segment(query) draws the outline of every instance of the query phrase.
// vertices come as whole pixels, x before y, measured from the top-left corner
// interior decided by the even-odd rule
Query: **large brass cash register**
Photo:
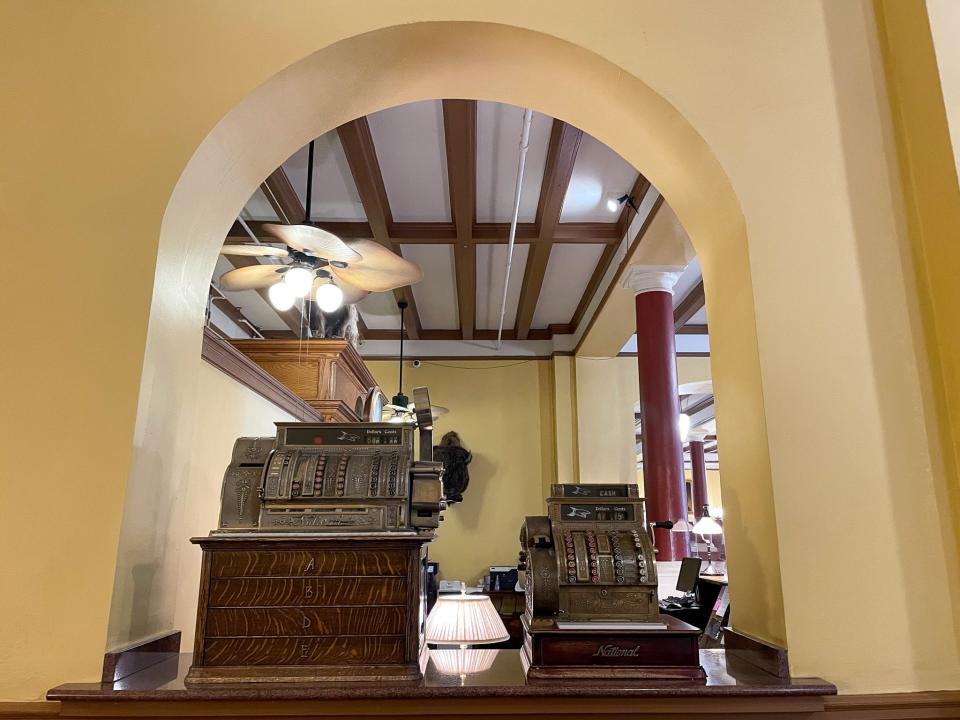
[[[590,485],[554,484],[547,502],[548,515],[527,517],[521,529],[519,566],[525,573],[526,606],[523,621],[524,630],[523,661],[529,678],[559,678],[570,677],[663,679],[700,679],[706,677],[699,663],[698,629],[659,613],[655,554],[637,485]]]
[[[219,527],[206,537],[191,539],[204,550],[193,663],[186,680],[190,683],[251,681],[400,680],[421,678],[426,543],[434,538],[443,507],[441,463],[432,461],[432,417],[426,388],[414,390],[420,445],[420,460],[414,460],[414,430],[410,425],[381,423],[331,424],[278,423],[276,438],[239,438],[223,481]]]

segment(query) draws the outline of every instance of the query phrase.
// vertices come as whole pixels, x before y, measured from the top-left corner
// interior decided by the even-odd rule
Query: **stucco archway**
[[[712,363],[729,480],[724,482],[727,540],[738,625],[750,633],[784,643],[785,636],[776,537],[752,288],[744,220],[735,193],[717,159],[693,127],[663,97],[615,65],[583,49],[544,34],[501,25],[470,23],[422,23],[384,29],[338,42],[295,63],[255,90],[217,124],[188,163],[170,200],[162,223],[137,418],[137,433],[160,438],[153,455],[135,452],[127,495],[135,496],[139,489],[183,482],[179,460],[191,435],[199,348],[208,285],[223,236],[253,190],[281,161],[312,138],[354,118],[390,106],[431,98],[460,97],[499,101],[532,108],[585,129],[643,171],[670,203],[694,242],[701,260],[711,314]],[[129,613],[117,611],[125,591],[118,571],[110,635]],[[177,561],[166,562],[160,582],[176,583]],[[754,580],[742,594],[736,593],[738,573]],[[120,553],[123,559],[127,534],[122,535]]]

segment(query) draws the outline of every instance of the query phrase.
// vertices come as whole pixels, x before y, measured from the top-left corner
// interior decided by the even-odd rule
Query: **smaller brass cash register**
[[[519,567],[525,571],[526,608],[523,619],[524,630],[523,661],[529,678],[586,677],[602,678],[701,679],[706,676],[699,664],[698,630],[674,618],[659,615],[654,551],[637,485],[590,485],[554,484],[547,502],[548,516],[527,517],[521,530]]]

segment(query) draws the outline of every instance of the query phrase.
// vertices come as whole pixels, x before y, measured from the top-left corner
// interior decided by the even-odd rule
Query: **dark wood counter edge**
[[[131,643],[105,653],[101,681],[105,683],[113,683],[134,673],[162,662],[179,656],[181,641],[181,633],[178,629],[143,640]]]
[[[278,381],[240,351],[208,329],[204,327],[201,357],[206,361],[219,369],[237,381],[287,412],[301,422],[323,422],[323,417],[321,413]]]
[[[735,657],[753,665],[766,672],[777,677],[784,678],[790,677],[788,657],[788,652],[785,648],[769,643],[728,627],[723,630],[724,648],[728,657]]]

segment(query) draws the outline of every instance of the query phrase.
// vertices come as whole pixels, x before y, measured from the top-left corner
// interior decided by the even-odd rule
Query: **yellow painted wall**
[[[635,430],[635,407],[639,400],[639,391],[637,361],[635,357],[592,358],[576,356],[577,447],[581,482],[605,483],[628,482],[636,473]],[[677,361],[678,384],[711,380],[709,358],[679,357]],[[625,338],[618,344],[622,348]]]
[[[426,385],[429,389],[432,402],[449,408],[450,413],[437,419],[434,429],[435,443],[448,430],[455,430],[473,455],[470,471],[470,484],[462,502],[444,511],[438,539],[428,548],[431,559],[439,562],[441,578],[475,583],[491,565],[515,565],[519,548],[519,530],[525,516],[545,514],[543,487],[555,481],[552,427],[550,361],[472,361],[425,361],[416,369],[407,361],[404,372],[404,391],[412,398],[412,388]],[[396,393],[398,378],[397,361],[367,361],[369,369],[389,397]]]
[[[126,496],[125,519],[121,534],[122,553],[118,556],[108,646],[112,647],[175,627],[183,632],[181,649],[185,652],[192,650],[200,572],[200,550],[188,542],[190,537],[205,535],[217,527],[222,480],[236,439],[243,436],[270,436],[275,434],[274,422],[295,420],[292,416],[197,357],[198,371],[196,416],[191,423],[184,423],[190,436],[182,447],[180,483],[174,487],[157,481],[156,475],[143,474],[133,477]],[[155,523],[142,522],[144,517],[157,518]]]
[[[946,333],[916,343],[912,262],[900,216],[900,187],[872,8],[869,2],[637,2],[632,9],[643,29],[575,0],[549,2],[271,3],[269,13],[255,0],[116,3],[93,1],[0,4],[0,64],[10,69],[0,90],[0,137],[5,139],[0,220],[4,236],[57,247],[63,267],[55,292],[37,293],[35,273],[9,273],[0,289],[17,349],[3,354],[3,507],[31,508],[38,487],[58,487],[57,502],[45,505],[43,517],[14,513],[2,526],[4,546],[26,548],[3,563],[0,584],[19,589],[0,598],[0,699],[36,698],[56,682],[97,678],[105,639],[127,478],[155,460],[163,483],[183,472],[176,424],[193,415],[203,303],[218,244],[248,195],[276,165],[306,141],[346,120],[392,104],[430,97],[481,97],[533,107],[582,127],[641,169],[662,192],[691,237],[704,268],[724,459],[724,496],[729,557],[744,558],[737,626],[769,639],[788,641],[794,671],[825,675],[846,691],[955,688],[960,671],[957,649],[955,555],[929,517],[941,517],[944,476],[935,474],[928,432],[937,432],[920,391],[927,362],[939,354],[944,369],[958,357]],[[855,598],[879,576],[893,589],[840,625],[829,597]],[[915,280],[949,319],[948,262]],[[884,552],[861,553],[855,566],[835,551],[850,541],[849,517],[877,519],[858,543]],[[55,410],[58,426],[70,428],[54,451],[31,429],[48,423]],[[140,388],[153,388],[139,408],[150,445],[133,451]],[[237,52],[238,38],[257,37],[256,52]],[[61,317],[67,306],[77,322],[36,322]],[[925,616],[915,613],[917,593],[925,599]],[[467,20],[481,25],[417,24]]]

